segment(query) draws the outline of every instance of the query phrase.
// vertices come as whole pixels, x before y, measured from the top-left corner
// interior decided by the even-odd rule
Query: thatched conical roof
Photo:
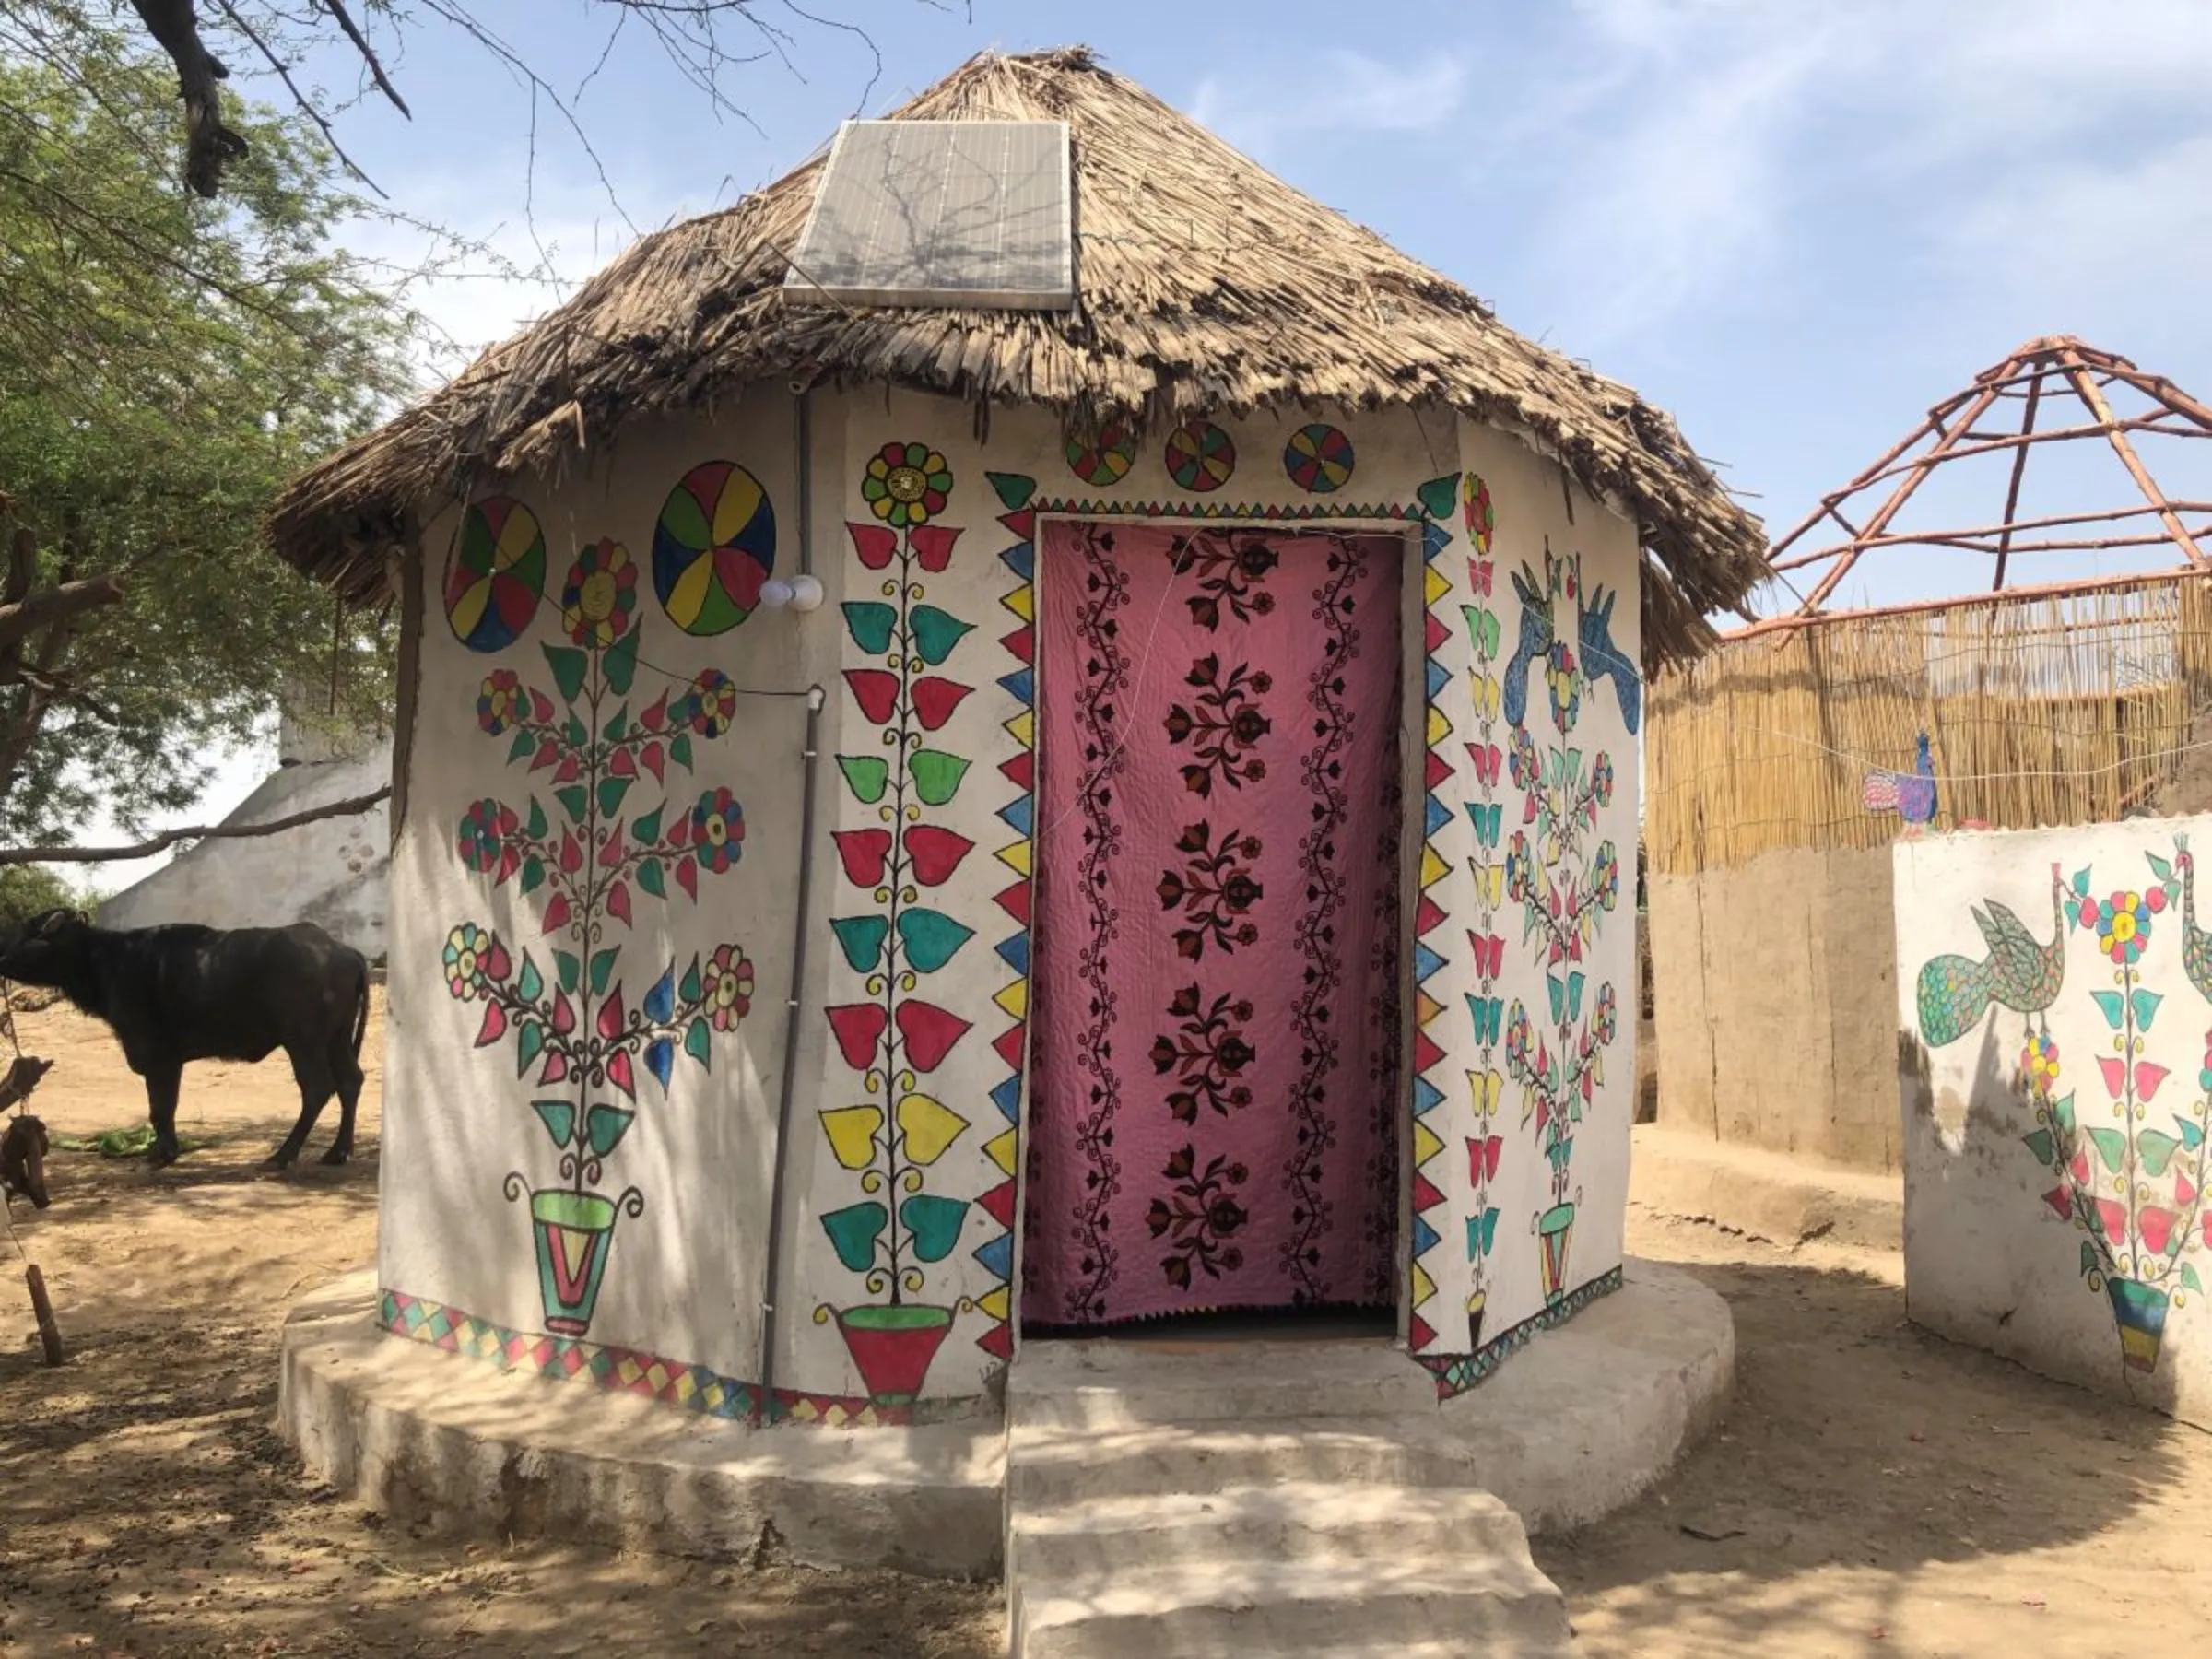
[[[1670,418],[1632,392],[1512,333],[1475,296],[1298,192],[1079,48],[1026,56],[982,54],[897,112],[907,118],[1066,120],[1073,132],[1080,304],[1074,312],[842,308],[787,303],[781,287],[815,194],[818,159],[733,207],[642,238],[545,319],[485,355],[441,391],[292,482],[270,515],[272,545],[292,563],[353,598],[379,591],[382,558],[406,510],[448,498],[471,477],[553,468],[640,415],[691,407],[764,378],[814,384],[896,383],[976,400],[1047,405],[1079,424],[1120,413],[1156,429],[1194,415],[1235,416],[1269,404],[1442,405],[1532,437],[1590,488],[1628,503],[1640,519],[1646,551],[1643,614],[1646,666],[1698,653],[1712,640],[1703,616],[1735,605],[1766,573],[1763,531],[1700,462]]]

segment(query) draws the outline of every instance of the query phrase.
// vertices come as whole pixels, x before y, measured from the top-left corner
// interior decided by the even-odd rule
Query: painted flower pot
[[[596,1194],[550,1188],[531,1193],[531,1206],[547,1330],[556,1335],[584,1336],[592,1321],[611,1247],[618,1213],[618,1203]]]
[[[835,1312],[837,1325],[874,1404],[880,1406],[910,1406],[921,1393],[929,1367],[949,1332],[955,1313],[950,1309],[934,1306],[901,1305],[856,1307]]]
[[[2114,1277],[2106,1280],[2106,1288],[2119,1331],[2124,1364],[2128,1369],[2147,1373],[2155,1371],[2170,1300],[2165,1292],[2136,1281]]]
[[[1536,1229],[1541,1249],[1541,1270],[1547,1306],[1557,1305],[1566,1294],[1568,1255],[1576,1207],[1570,1204],[1557,1206],[1542,1214],[1537,1219]]]

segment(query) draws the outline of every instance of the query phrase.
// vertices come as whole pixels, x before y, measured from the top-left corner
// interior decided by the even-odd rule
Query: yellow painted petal
[[[824,1111],[818,1113],[838,1163],[849,1171],[865,1170],[874,1160],[876,1153],[875,1138],[884,1121],[881,1109],[872,1106],[857,1106]]]
[[[994,1001],[1010,1018],[1020,1020],[1026,1018],[1028,1006],[1028,982],[1024,980],[1016,982],[995,994]]]
[[[465,639],[475,631],[488,606],[491,585],[489,580],[478,580],[468,587],[451,609],[450,616],[455,633]]]
[[[510,568],[527,553],[539,535],[539,524],[528,509],[518,505],[511,509],[503,524],[494,550],[494,568],[502,571]]]
[[[971,1125],[970,1122],[931,1097],[916,1092],[902,1097],[896,1109],[898,1124],[903,1138],[903,1149],[906,1160],[924,1169],[933,1165]]]
[[[985,1145],[983,1151],[1003,1173],[1010,1178],[1016,1173],[1017,1136],[1015,1130],[1010,1129]]]
[[[694,559],[671,586],[666,606],[671,616],[683,618],[697,618],[705,604],[709,584],[716,578],[715,560],[711,555],[702,553]]]
[[[996,854],[997,858],[1017,874],[1026,877],[1031,873],[1031,843],[1026,840],[999,850]]]
[[[1424,1122],[1416,1121],[1413,1139],[1416,1166],[1424,1166],[1444,1151],[1444,1143]]]
[[[1032,587],[1025,584],[1002,599],[1001,604],[1023,621],[1033,621],[1034,606]]]
[[[977,1307],[992,1321],[1004,1324],[1008,1321],[1010,1313],[1010,1287],[1002,1285],[977,1300]]]
[[[1412,1267],[1411,1280],[1414,1307],[1418,1308],[1434,1299],[1438,1293],[1435,1283],[1419,1263],[1416,1262]]]

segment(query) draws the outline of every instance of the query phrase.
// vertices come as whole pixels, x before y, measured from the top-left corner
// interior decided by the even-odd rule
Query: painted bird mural
[[[2175,835],[2175,866],[2182,883],[2182,933],[2184,970],[2188,980],[2208,1000],[2212,1000],[2212,932],[2198,927],[2194,899],[2194,861],[2185,833]]]
[[[1862,805],[1868,811],[1892,811],[1908,825],[1918,827],[1933,822],[1937,810],[1938,795],[1928,735],[1924,732],[1917,735],[1914,772],[1873,771],[1866,774],[1862,792]]]
[[[1521,605],[1517,646],[1501,675],[1503,713],[1509,725],[1519,727],[1525,725],[1529,666],[1547,653],[1554,641],[1554,625],[1548,596],[1538,590],[1532,576],[1516,570],[1510,577]]]
[[[1641,709],[1641,677],[1637,667],[1618,650],[1611,638],[1610,624],[1618,592],[1599,587],[1592,591],[1591,603],[1581,609],[1578,630],[1584,671],[1593,683],[1605,678],[1612,679],[1627,729],[1631,735],[1639,730]]]
[[[1991,900],[1970,912],[1990,949],[1981,961],[1957,954],[1936,957],[1922,967],[1915,990],[1922,1037],[1932,1047],[1942,1047],[1962,1037],[1994,1003],[2040,1021],[2063,987],[2065,964],[2064,883],[2057,865],[2052,865],[2053,940],[2041,945],[2008,907]],[[2212,959],[2212,937],[2207,938],[2207,956]]]

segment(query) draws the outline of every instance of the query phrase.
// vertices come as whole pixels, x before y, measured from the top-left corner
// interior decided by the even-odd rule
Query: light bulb
[[[818,579],[809,573],[801,573],[793,578],[788,585],[789,602],[792,608],[803,613],[814,611],[822,605],[826,596],[823,585]]]
[[[791,604],[794,595],[792,583],[779,578],[771,578],[762,582],[759,592],[759,599],[761,606],[771,609],[781,609]]]

